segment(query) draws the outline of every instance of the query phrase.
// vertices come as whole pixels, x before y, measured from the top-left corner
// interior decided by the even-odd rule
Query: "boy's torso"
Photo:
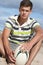
[[[24,24],[20,25],[19,24],[17,20],[18,16],[16,16],[10,19],[12,19],[12,28],[9,38],[9,40],[15,43],[19,43],[18,44],[21,42],[24,42],[30,39],[30,38],[33,33],[32,29],[31,26],[32,28],[32,23],[33,19],[29,18],[28,19]]]

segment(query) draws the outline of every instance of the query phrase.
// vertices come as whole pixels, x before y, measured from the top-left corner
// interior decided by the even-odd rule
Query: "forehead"
[[[29,5],[28,7],[21,6],[23,7],[20,7],[20,9],[29,10],[30,10],[30,9]]]

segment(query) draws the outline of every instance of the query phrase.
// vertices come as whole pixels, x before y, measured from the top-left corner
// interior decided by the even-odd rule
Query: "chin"
[[[25,17],[21,18],[24,19],[28,19]]]

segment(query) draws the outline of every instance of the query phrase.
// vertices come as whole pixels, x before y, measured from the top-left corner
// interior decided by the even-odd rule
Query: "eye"
[[[26,10],[26,12],[29,12],[29,10]]]
[[[25,11],[23,8],[22,11]]]

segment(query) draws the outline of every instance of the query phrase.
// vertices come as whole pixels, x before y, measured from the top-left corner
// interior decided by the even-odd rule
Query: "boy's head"
[[[20,4],[20,8],[23,7],[30,7],[30,10],[32,10],[33,4],[30,0],[22,0]]]
[[[20,17],[23,19],[21,20],[26,19],[28,18],[28,17],[31,13],[33,5],[31,1],[29,0],[23,0],[22,2],[21,0],[19,11],[20,13]]]

